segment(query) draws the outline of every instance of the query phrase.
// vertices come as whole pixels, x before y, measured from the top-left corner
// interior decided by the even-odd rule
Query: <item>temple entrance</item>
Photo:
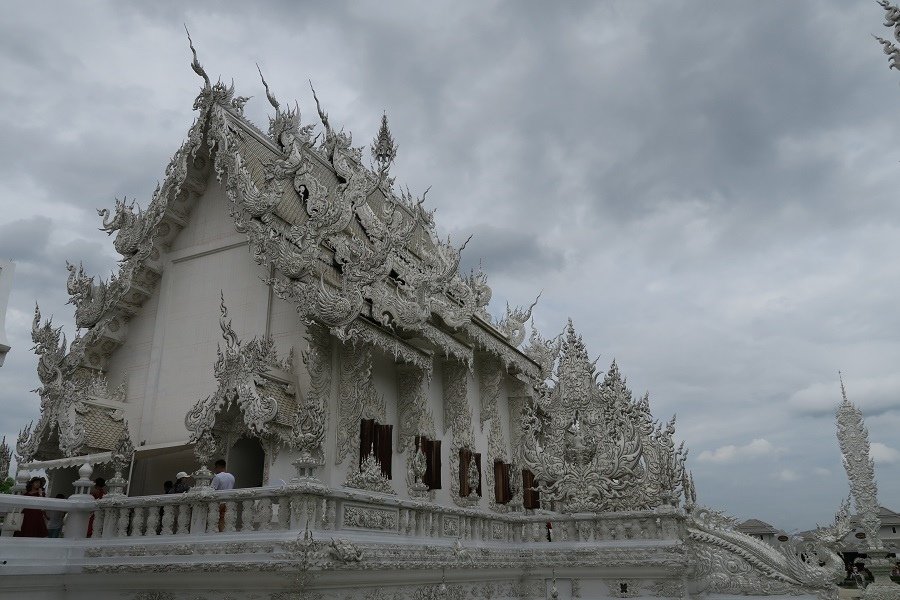
[[[235,488],[259,487],[264,484],[264,473],[265,453],[258,438],[241,437],[230,448],[226,459],[228,471],[235,476]]]

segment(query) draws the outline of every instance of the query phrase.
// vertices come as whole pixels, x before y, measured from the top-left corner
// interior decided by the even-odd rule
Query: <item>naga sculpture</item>
[[[69,273],[67,281],[67,288],[70,298],[68,303],[75,305],[75,323],[77,328],[91,328],[98,323],[107,308],[108,288],[114,281],[109,284],[101,279],[100,284],[94,285],[94,277],[88,277],[80,263],[76,271],[75,265],[66,262]]]
[[[157,209],[158,205],[151,205],[151,208],[145,211],[138,207],[135,213],[136,204],[134,200],[128,204],[127,198],[123,200],[115,199],[114,214],[110,218],[110,211],[106,208],[98,209],[98,215],[102,217],[102,225],[100,229],[110,235],[117,233],[113,243],[115,249],[124,258],[121,260],[127,260],[138,254],[146,245],[152,231],[158,223],[161,211]]]

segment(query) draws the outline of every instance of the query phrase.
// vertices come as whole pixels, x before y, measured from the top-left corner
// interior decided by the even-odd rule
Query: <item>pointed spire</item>
[[[386,175],[397,154],[397,148],[389,128],[386,113],[384,113],[381,120],[381,125],[378,133],[372,144],[371,153],[373,158],[378,166],[379,174]]]
[[[189,31],[185,23],[184,27],[189,41],[189,46],[191,50],[193,57],[191,64],[192,70],[198,75],[204,79],[205,84],[204,89],[210,89],[211,85],[209,77],[198,60],[197,53],[193,45]]]
[[[841,391],[843,402],[846,404],[850,404],[848,399],[844,382],[842,376],[842,372],[838,370]]]
[[[279,103],[275,97],[270,91],[270,89],[262,73],[258,63],[256,63],[257,68],[264,86],[267,98],[269,102],[278,113],[280,107]]]

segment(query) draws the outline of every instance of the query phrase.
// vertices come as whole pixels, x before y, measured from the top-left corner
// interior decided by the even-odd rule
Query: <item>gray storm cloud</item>
[[[297,98],[306,123],[315,117],[307,80],[312,79],[333,120],[353,132],[355,145],[369,143],[385,110],[401,150],[394,173],[417,195],[431,185],[428,201],[443,232],[458,241],[475,234],[464,255],[467,267],[483,261],[494,289],[493,311],[529,302],[544,289],[534,320],[544,333],[554,335],[571,315],[602,366],[616,359],[637,394],[649,389],[655,415],[678,414],[679,435],[687,440],[702,502],[792,529],[827,521],[846,489],[830,413],[840,400],[837,371],[843,369],[851,396],[869,414],[883,503],[900,511],[900,385],[895,374],[900,358],[898,301],[900,257],[900,124],[894,117],[900,89],[871,33],[880,33],[882,15],[877,5],[834,1],[811,3],[573,3],[560,7],[539,3],[421,3],[331,5],[200,3],[10,5],[0,26],[0,177],[0,253],[19,262],[7,330],[14,348],[0,374],[0,432],[10,437],[39,411],[29,328],[35,300],[73,335],[70,307],[65,306],[65,260],[83,260],[90,272],[106,276],[116,261],[109,240],[97,228],[96,209],[126,195],[145,204],[192,120],[191,103],[200,83],[191,71],[182,23],[188,24],[207,71],[235,81],[239,94],[254,95],[246,114],[264,125],[267,107],[254,65],[258,61],[278,98]]]

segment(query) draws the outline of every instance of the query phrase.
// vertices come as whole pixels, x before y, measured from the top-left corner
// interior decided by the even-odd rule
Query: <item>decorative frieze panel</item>
[[[448,361],[444,363],[443,378],[443,394],[445,422],[445,430],[450,433],[451,438],[449,458],[449,473],[452,501],[461,506],[469,506],[468,501],[460,496],[459,450],[464,447],[474,450],[474,441],[473,418],[467,395],[468,389],[468,371],[464,365],[456,361]]]
[[[310,378],[310,389],[304,401],[298,408],[295,426],[297,441],[297,447],[305,458],[312,458],[321,464],[324,463],[326,449],[324,444],[332,387],[332,340],[324,328],[311,324],[307,329],[308,348],[302,357]]]
[[[446,537],[458,538],[460,534],[460,528],[459,517],[444,514],[441,518],[442,522],[442,535]]]
[[[344,527],[387,531],[396,531],[398,526],[399,513],[397,509],[379,508],[350,504],[343,507],[343,520],[342,522]]]
[[[398,370],[398,386],[399,452],[405,452],[413,447],[415,436],[420,435],[435,438],[435,430],[433,418],[428,408],[428,389],[430,382],[430,371],[426,372],[413,367],[400,366]]]
[[[360,423],[361,419],[373,419],[379,422],[385,422],[385,400],[375,389],[372,379],[372,360],[371,351],[363,346],[356,346],[346,342],[341,348],[341,356],[338,411],[339,417],[337,433],[337,449],[334,464],[341,464],[347,456],[357,451],[359,446]]]
[[[477,364],[479,377],[481,405],[480,416],[480,425],[483,432],[485,422],[495,417],[497,413],[497,408],[501,392],[504,372],[500,362],[497,358],[489,354],[479,354]]]

